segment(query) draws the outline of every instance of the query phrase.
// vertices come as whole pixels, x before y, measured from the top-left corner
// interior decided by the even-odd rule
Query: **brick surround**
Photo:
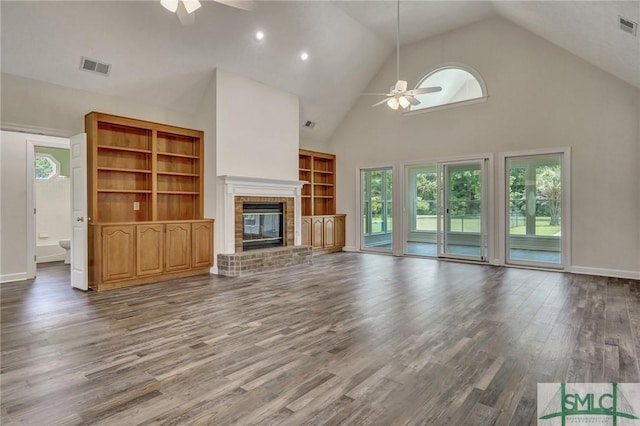
[[[239,253],[243,252],[243,246],[242,242],[243,238],[243,219],[242,215],[243,209],[243,203],[248,201],[253,202],[275,202],[284,203],[283,232],[283,238],[285,246],[292,246],[295,244],[294,239],[295,234],[294,223],[294,198],[276,197],[244,196],[234,196],[235,236],[235,252]]]
[[[231,277],[243,276],[290,267],[312,263],[312,248],[309,246],[289,246],[287,247],[282,247],[253,250],[232,254],[218,254],[217,258],[218,274]]]

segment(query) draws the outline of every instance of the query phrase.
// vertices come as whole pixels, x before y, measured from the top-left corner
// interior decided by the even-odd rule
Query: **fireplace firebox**
[[[284,208],[284,203],[278,202],[243,202],[243,232],[242,247],[243,251],[249,250],[284,246],[283,224]]]

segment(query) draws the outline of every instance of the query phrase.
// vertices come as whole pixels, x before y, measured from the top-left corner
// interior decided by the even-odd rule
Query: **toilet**
[[[64,250],[65,248],[65,254],[64,263],[66,264],[70,264],[70,252],[71,244],[70,239],[61,239],[63,240],[59,240],[59,244]]]

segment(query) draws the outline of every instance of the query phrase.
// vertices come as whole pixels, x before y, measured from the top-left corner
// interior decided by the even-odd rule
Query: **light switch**
[[[138,202],[134,202],[133,205],[133,210],[136,211],[140,210],[140,203]]]

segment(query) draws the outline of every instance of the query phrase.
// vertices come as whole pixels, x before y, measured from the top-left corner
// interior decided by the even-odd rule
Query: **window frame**
[[[489,97],[486,84],[484,80],[476,70],[465,64],[451,62],[453,63],[444,63],[431,68],[414,82],[414,84],[410,88],[415,89],[427,79],[436,73],[442,71],[449,69],[459,69],[472,75],[476,80],[481,88],[482,96],[480,97],[444,104],[416,109],[412,109],[413,106],[403,112],[403,115],[413,115],[428,112],[436,111],[484,102],[486,102]]]

